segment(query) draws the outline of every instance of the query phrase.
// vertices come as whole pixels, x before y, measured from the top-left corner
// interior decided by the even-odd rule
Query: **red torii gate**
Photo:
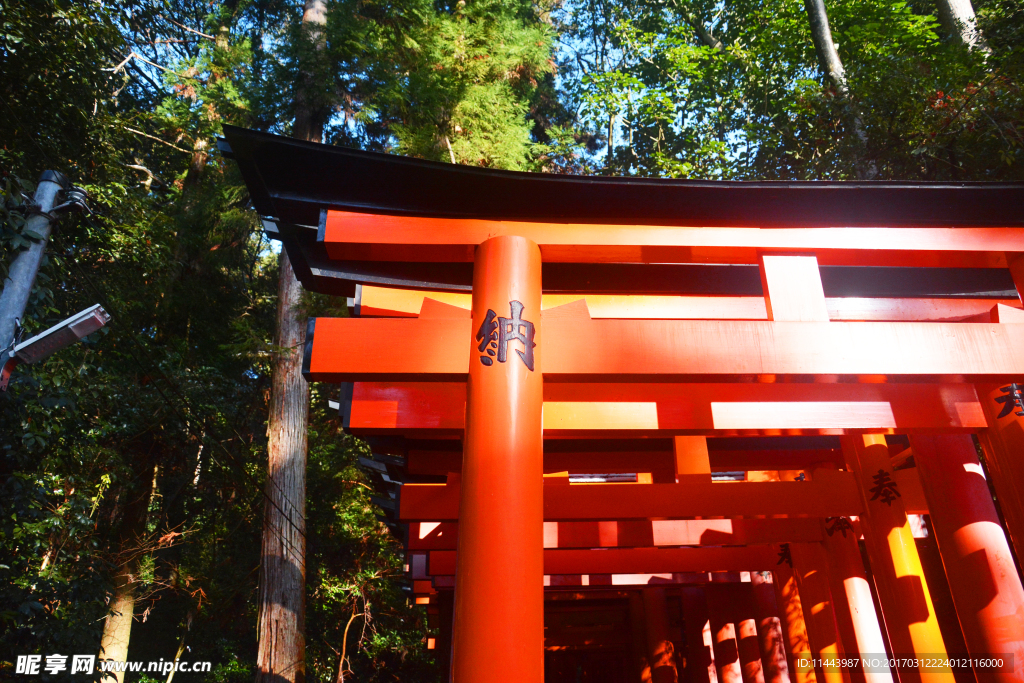
[[[908,516],[928,510],[976,680],[1024,681],[1024,590],[972,442],[977,434],[1018,557],[1024,546],[1024,396],[1014,381],[1024,376],[1024,313],[1013,291],[976,289],[960,296],[826,296],[822,275],[829,268],[935,270],[968,279],[992,272],[1024,288],[1024,226],[1014,211],[1024,193],[1022,185],[744,184],[588,179],[589,184],[343,152],[228,128],[227,136],[269,230],[281,236],[306,287],[353,295],[364,316],[310,321],[304,370],[310,380],[351,383],[341,407],[348,428],[359,434],[400,436],[430,448],[403,448],[405,459],[373,467],[445,478],[445,483],[403,483],[383,505],[407,530],[413,592],[427,598],[455,582],[451,676],[454,681],[540,681],[544,679],[545,589],[647,584],[629,613],[644,613],[647,668],[655,682],[679,677],[664,587],[679,585],[688,642],[688,679],[737,681],[894,680],[891,670],[801,664],[797,655],[889,654],[941,660],[923,667],[906,660],[895,665],[900,680],[953,680],[956,666],[942,663],[947,651]],[[838,448],[819,448],[793,468],[785,448],[755,448],[744,483],[712,482],[713,443],[727,437],[838,438]],[[762,293],[648,290],[644,273],[670,264],[697,268],[757,266]],[[637,472],[632,483],[573,483],[563,472]],[[878,618],[856,538],[863,534],[882,619]],[[537,196],[543,215],[525,216],[509,196]],[[755,572],[750,586],[737,585],[708,572]],[[276,167],[307,165],[305,188]],[[331,190],[322,177],[328,170],[351,185]],[[305,228],[314,209],[319,217],[316,239]],[[784,480],[779,471],[800,469],[802,482]],[[689,588],[709,580],[705,603]],[[548,272],[561,284],[549,295],[543,286]],[[988,655],[1007,660],[1001,668],[976,661]],[[717,196],[711,209],[698,201],[702,192]],[[667,443],[651,450],[629,445],[645,441]],[[471,286],[459,264],[472,264]],[[673,202],[690,214],[671,214]]]

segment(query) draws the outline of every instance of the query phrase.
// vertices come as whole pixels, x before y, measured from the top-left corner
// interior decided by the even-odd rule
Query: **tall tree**
[[[277,310],[276,359],[273,370],[268,428],[268,468],[260,582],[259,640],[257,681],[261,683],[301,683],[305,680],[306,506],[306,473],[309,388],[301,373],[305,330],[300,314],[302,288],[295,275],[286,251],[281,249]],[[315,80],[325,45],[324,30],[327,19],[327,0],[305,0],[299,33],[299,82],[296,87],[294,137],[320,143],[329,110],[315,95]]]
[[[140,583],[140,568],[147,549],[147,525],[149,509],[156,480],[153,465],[147,454],[139,454],[134,481],[129,481],[122,494],[126,500],[121,518],[118,539],[117,567],[114,577],[114,584],[108,613],[104,622],[100,645],[99,659],[116,662],[127,662],[132,626],[135,615],[136,592]],[[124,670],[114,672],[115,683],[124,683]]]
[[[824,0],[804,0],[810,26],[812,39],[820,67],[848,109],[853,132],[859,143],[856,165],[861,179],[871,179],[877,175],[877,167],[873,162],[864,158],[868,137],[864,129],[864,123],[856,105],[852,100],[845,70],[832,35]]]
[[[978,25],[974,9],[971,0],[936,0],[941,22],[949,34],[971,49],[980,51],[986,54],[991,54],[991,50],[988,46]]]
[[[294,274],[286,252],[281,250],[277,311],[276,359],[272,377],[270,410],[268,424],[268,467],[260,576],[257,681],[269,683],[295,682],[302,683],[305,679],[305,542],[306,458],[309,388],[301,373],[304,326],[298,315],[302,289]]]
[[[536,6],[524,0],[463,0],[439,3],[436,11],[425,13],[426,20],[411,27],[404,38],[412,47],[401,50],[396,66],[403,77],[393,81],[381,99],[382,111],[397,142],[397,152],[408,155],[463,164],[521,170],[530,168],[534,158],[531,135],[530,100],[541,78],[552,71],[550,26],[542,22]]]

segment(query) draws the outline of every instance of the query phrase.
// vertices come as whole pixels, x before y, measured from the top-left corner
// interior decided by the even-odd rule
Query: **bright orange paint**
[[[1005,405],[996,401],[1008,395],[1000,389],[1009,385],[1001,383],[992,385],[978,385],[977,391],[990,428],[979,433],[979,439],[985,451],[987,467],[1000,502],[1008,533],[1019,557],[1024,557],[1024,418],[1016,415],[1019,410],[1012,410],[1005,417],[998,417]],[[1020,262],[1024,267],[1024,258]]]
[[[807,433],[889,428],[902,432],[974,431],[987,425],[972,384],[754,383],[665,384],[661,383],[618,384],[562,382],[545,385],[544,432],[547,437],[620,436],[666,436],[680,433],[726,435],[773,429],[801,430]],[[394,430],[426,436],[461,436],[465,413],[465,383],[438,382],[356,382],[354,389],[349,428],[360,434],[384,433]]]
[[[499,237],[483,242],[477,251],[474,273],[473,327],[454,341],[470,358],[460,508],[465,516],[459,526],[459,555],[456,579],[453,661],[454,680],[463,683],[542,683],[544,675],[543,562],[543,450],[541,420],[543,382],[541,372],[543,336],[540,324],[541,259],[537,246],[525,238]],[[509,341],[507,361],[483,365],[474,335],[493,311],[499,316],[510,316],[512,300],[522,303],[522,318],[535,324],[534,367],[531,371],[515,351],[525,351],[525,344]],[[424,352],[437,351],[437,340],[431,340]]]
[[[826,659],[840,657],[844,654],[844,649],[839,641],[827,571],[827,563],[820,544],[790,544],[794,573],[797,579],[811,647],[815,657]],[[841,683],[849,680],[849,674],[838,667],[821,667],[825,683]]]
[[[626,382],[649,381],[737,381],[808,379],[829,383],[848,377],[877,381],[883,375],[907,381],[984,381],[1010,379],[1024,375],[1024,324],[944,323],[794,322],[641,320],[592,320],[575,317],[545,320],[544,378],[548,381]],[[316,324],[307,378],[312,381],[451,381],[465,379],[471,359],[463,341],[475,333],[472,321],[464,319],[388,319],[318,318]]]
[[[940,655],[946,652],[916,546],[901,497],[888,496],[877,486],[892,473],[889,451],[883,435],[867,434],[857,437],[842,437],[848,464],[857,477],[865,508],[861,524],[890,642],[895,654]],[[901,682],[916,681],[952,683],[953,677],[949,670],[923,673],[914,668],[897,668]]]
[[[980,658],[987,653],[1012,653],[1014,670],[975,669],[979,683],[1007,683],[1024,680],[1024,591],[970,436],[919,435],[910,438],[923,489],[930,502],[930,514],[952,594],[969,652]]]
[[[784,631],[787,653],[793,665],[791,670],[794,683],[817,683],[818,678],[814,669],[810,664],[811,648],[806,625],[806,619],[798,585],[793,569],[784,561],[780,560],[772,570],[774,588]]]
[[[768,320],[764,297],[675,295],[561,294],[544,294],[542,298],[542,309],[546,310],[578,301],[584,301],[592,318]],[[991,322],[987,317],[996,305],[1013,306],[1019,311],[1021,305],[1018,299],[989,299],[867,298],[846,297],[824,299],[829,319],[839,321],[920,321],[949,322],[968,319],[972,322]],[[426,299],[465,309],[468,317],[472,294],[461,292],[434,292],[361,285],[360,315],[364,317],[420,317]]]
[[[549,521],[660,519],[708,517],[756,516],[823,517],[860,514],[863,506],[854,477],[848,472],[830,471],[809,482],[710,482],[688,481],[676,484],[597,483],[591,484],[547,484],[543,493],[543,518]],[[460,490],[467,486],[464,466],[461,484],[451,480],[446,484],[403,484],[397,517],[402,521],[451,521],[464,518],[468,511],[460,508]],[[492,489],[498,485],[491,479]]]
[[[842,520],[834,520],[831,525],[825,525],[832,533],[823,533],[823,540],[837,624],[847,654],[880,654],[886,651],[881,625],[875,608],[858,544],[858,532],[845,526]],[[861,672],[859,679],[871,683],[890,683],[894,680],[891,672]]]
[[[635,540],[629,533],[619,533],[619,526],[644,525],[648,526],[651,545],[658,547],[774,544],[784,542],[816,542],[822,539],[820,524],[816,519],[781,518],[775,519],[739,519],[638,521],[628,522],[608,521],[545,522],[545,548],[575,549],[605,547],[636,547]],[[457,522],[411,522],[407,550],[455,550],[458,530]]]
[[[829,315],[823,290],[817,259],[813,254],[805,255],[785,255],[763,254],[759,256],[760,270],[768,320],[777,321],[829,321]]]
[[[667,574],[689,572],[766,570],[775,564],[776,556],[771,545],[735,547],[567,549],[543,549],[543,573],[551,575],[602,574]],[[457,575],[456,568],[462,551],[429,551],[428,574],[432,576]],[[493,575],[490,583],[496,583]]]
[[[387,216],[328,210],[324,240],[330,258],[376,261],[473,262],[475,246],[497,235],[520,235],[538,244],[546,262],[679,263],[757,263],[759,252],[814,252],[821,264],[858,265],[1006,267],[1006,251],[1024,251],[1024,228],[803,228],[781,229],[574,224]]]

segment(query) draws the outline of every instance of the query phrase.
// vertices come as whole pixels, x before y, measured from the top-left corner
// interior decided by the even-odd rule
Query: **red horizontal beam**
[[[323,238],[329,257],[342,260],[430,262],[472,262],[476,246],[496,235],[515,235],[525,237],[539,244],[544,262],[632,263],[757,263],[758,253],[797,251],[816,254],[820,264],[969,267],[1006,267],[1005,252],[1024,252],[1024,228],[729,228],[547,223],[387,216],[339,211],[328,211]]]
[[[832,383],[843,377],[885,377],[907,381],[1006,381],[1024,376],[1024,324],[930,323],[699,321],[655,320],[592,320],[583,316],[546,316],[537,335],[540,365],[546,381],[657,381],[698,382],[806,379]],[[468,373],[474,331],[469,319],[375,319],[317,318],[305,369],[307,378],[314,381],[463,381]]]
[[[902,432],[971,431],[988,427],[972,384],[803,383],[619,384],[560,382],[544,385],[544,433],[546,437],[583,437],[646,436],[680,434],[730,435],[759,430],[792,430],[891,429]],[[396,431],[421,436],[461,436],[465,424],[466,384],[459,382],[357,382],[354,386],[347,427],[357,434],[378,434]]]
[[[675,481],[675,460],[673,451],[623,451],[547,451],[544,455],[544,473],[568,472],[572,474],[595,473],[620,473],[653,472],[655,483],[660,480]],[[804,449],[792,450],[709,451],[711,471],[790,470],[808,470],[818,463],[829,462],[842,466],[843,458],[839,449]],[[462,472],[462,451],[436,450],[410,450],[406,455],[406,469],[412,475],[445,475],[451,472]]]
[[[862,504],[854,477],[846,471],[818,470],[813,481],[795,482],[729,482],[691,481],[675,484],[569,484],[567,479],[558,482],[548,479],[544,495],[544,520],[558,521],[762,517],[823,517],[860,515]],[[457,521],[459,513],[459,485],[451,480],[449,484],[406,484],[401,486],[398,501],[398,516],[401,521]]]
[[[773,545],[724,548],[648,548],[589,550],[544,550],[544,573],[548,575],[579,574],[626,574],[725,571],[771,571],[778,563],[778,551]],[[429,552],[428,576],[448,576],[455,574],[457,551],[443,550]]]
[[[549,294],[542,297],[542,308],[546,310],[580,300],[585,301],[592,318],[752,320],[768,320],[764,296],[684,296],[580,294]],[[972,322],[991,322],[991,311],[998,303],[1020,309],[1020,299],[880,298],[825,298],[830,321],[911,321],[950,322],[968,320]],[[467,292],[434,292],[388,288],[362,285],[360,299],[360,315],[370,317],[419,317],[426,301],[437,301],[450,306],[461,307],[468,318],[472,295]]]
[[[702,546],[749,545],[795,542],[818,542],[823,538],[819,519],[780,518],[775,519],[660,520],[561,522],[545,522],[544,536],[545,548],[563,548]],[[456,550],[458,526],[457,522],[411,522],[406,550]]]

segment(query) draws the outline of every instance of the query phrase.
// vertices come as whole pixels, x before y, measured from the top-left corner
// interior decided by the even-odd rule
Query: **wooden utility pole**
[[[268,471],[261,565],[257,674],[257,683],[302,683],[305,679],[305,518],[307,430],[309,389],[301,373],[305,328],[298,311],[302,288],[296,278],[286,251],[281,249],[275,346],[278,352],[273,372],[268,428]],[[302,65],[296,95],[295,138],[321,142],[325,115],[310,99],[312,71],[308,63]],[[318,50],[324,45],[323,27],[326,22],[326,0],[306,0],[302,20],[304,37]]]

